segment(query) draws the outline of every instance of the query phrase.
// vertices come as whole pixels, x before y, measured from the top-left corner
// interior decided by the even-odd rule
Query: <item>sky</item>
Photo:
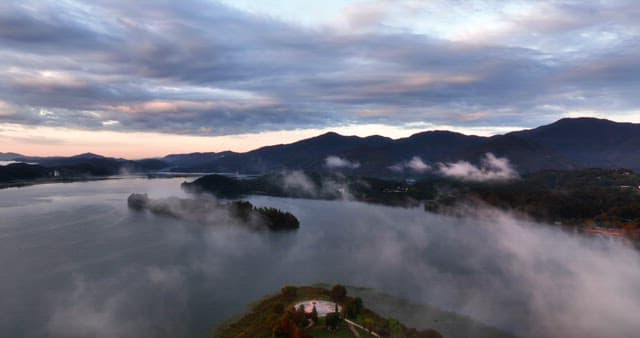
[[[564,117],[588,116],[640,123],[640,2],[633,0],[587,1],[378,0],[270,1],[229,0],[53,1],[8,0],[0,2],[0,152],[19,152],[32,155],[70,155],[89,151],[112,156],[139,158],[197,151],[248,150],[270,144],[287,143],[329,131],[362,136],[377,134],[397,138],[425,130],[448,129],[469,134],[489,135],[547,124]]]

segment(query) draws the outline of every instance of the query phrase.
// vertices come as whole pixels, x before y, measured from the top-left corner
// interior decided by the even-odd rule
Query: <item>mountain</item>
[[[286,170],[326,171],[325,161],[328,156],[336,156],[360,165],[356,168],[341,168],[342,171],[360,175],[383,176],[396,175],[388,167],[408,161],[416,155],[430,165],[440,162],[451,162],[463,160],[477,164],[485,154],[490,152],[500,157],[507,157],[520,173],[551,169],[574,169],[594,167],[640,169],[640,125],[592,118],[576,118],[561,120],[542,127],[489,137],[472,136],[443,130],[422,132],[396,140],[380,136],[359,137],[355,136],[345,136],[331,132],[289,144],[283,144],[264,147],[244,153],[200,153],[180,155],[170,155],[162,159],[181,171],[263,173]]]
[[[413,157],[418,157],[428,165],[446,162],[464,161],[479,164],[488,152],[500,157],[506,157],[521,174],[549,169],[568,170],[586,168],[624,168],[640,170],[640,124],[619,123],[603,119],[587,118],[566,118],[545,126],[488,137],[473,136],[443,130],[421,132],[405,138],[395,139],[379,136],[360,137],[356,136],[346,136],[331,132],[292,143],[267,146],[243,153],[227,151],[168,155],[162,158],[135,160],[112,158],[90,153],[67,157],[31,157],[8,153],[0,153],[0,158],[36,163],[45,167],[63,168],[73,173],[85,173],[93,175],[110,175],[122,172],[146,172],[164,170],[176,172],[225,172],[251,174],[261,174],[286,170],[327,171],[340,171],[351,174],[383,177],[420,174],[407,169],[395,172],[389,168],[405,167]],[[328,156],[337,156],[347,164],[341,168],[328,168],[325,163]]]
[[[480,142],[483,138],[476,136],[471,136],[448,131],[437,130],[418,133],[406,138],[401,138],[386,146],[374,151],[373,162],[368,159],[366,152],[353,155],[362,163],[368,174],[379,176],[381,169],[388,173],[390,167],[407,161],[417,156],[425,162],[430,163],[452,161],[460,159],[464,150],[471,146]]]
[[[542,145],[538,141],[531,139],[526,139],[517,135],[510,134],[498,135],[486,138],[481,141],[466,148],[464,150],[459,157],[469,162],[478,163],[487,153],[491,153],[498,157],[507,158],[514,167],[521,173],[552,169],[560,169],[565,170],[576,169],[576,167],[571,159],[557,154],[554,150]]]
[[[326,171],[325,160],[328,156],[337,156],[360,165],[356,168],[343,168],[342,171],[363,175],[382,176],[397,175],[388,168],[409,161],[415,156],[420,157],[425,163],[433,165],[442,162],[466,161],[478,164],[486,153],[508,158],[520,173],[524,173],[550,169],[568,170],[595,167],[640,169],[640,125],[592,118],[567,118],[541,127],[488,137],[473,136],[447,131],[430,131],[418,133],[408,137],[395,140],[380,136],[360,137],[328,133],[293,143],[264,147],[245,153],[235,153],[230,156],[211,162],[206,171],[220,171],[250,173],[261,173],[295,169],[319,171]]]
[[[371,136],[362,138],[355,136],[345,136],[332,132],[286,145],[268,146],[249,152],[248,155],[259,160],[264,167],[268,169],[292,169],[315,170],[322,168],[327,157],[345,153],[352,151],[358,151],[368,153],[366,149],[378,147],[394,143],[392,139],[380,136]]]
[[[216,158],[217,154],[214,152],[194,152],[196,153],[182,154],[171,154],[164,157],[161,159],[169,163],[175,163],[198,162]]]
[[[106,157],[96,154],[88,152],[86,153],[84,153],[72,156],[69,158],[76,159],[81,159],[79,160],[86,159],[105,159]]]
[[[238,153],[228,151],[218,153],[212,152],[198,152],[186,154],[171,154],[159,159],[165,163],[166,170],[177,172],[204,172],[208,171],[215,166],[217,161],[227,156],[232,156]]]
[[[586,168],[590,167],[611,168],[640,168],[640,124],[626,123],[619,123],[604,119],[588,118],[566,118],[552,124],[533,129],[510,133],[529,141],[535,142],[574,163],[575,167]]]
[[[10,159],[20,162],[34,163],[41,167],[57,170],[60,175],[65,177],[78,176],[102,176],[115,175],[124,173],[157,171],[167,167],[168,163],[158,159],[128,160],[120,158],[113,158],[91,153],[85,153],[67,157],[58,156],[48,157],[39,157],[19,155]]]
[[[238,172],[252,174],[271,172],[285,170],[324,170],[325,161],[326,157],[359,149],[365,149],[395,142],[392,139],[380,136],[359,137],[355,136],[345,136],[332,132],[289,144],[282,144],[263,147],[244,153],[229,153],[211,163],[208,167],[199,166],[199,171],[220,172]]]
[[[23,155],[16,153],[9,152],[5,153],[6,152],[0,152],[0,161],[11,161],[17,158],[25,157]]]

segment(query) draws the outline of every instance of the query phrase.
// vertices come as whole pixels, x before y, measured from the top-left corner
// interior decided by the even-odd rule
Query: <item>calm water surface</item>
[[[150,197],[187,196],[178,186],[184,179],[122,179],[103,181],[42,185],[0,190],[0,334],[4,337],[85,336],[157,337],[206,336],[212,327],[244,311],[249,303],[288,284],[340,283],[379,288],[389,293],[464,313],[519,334],[540,326],[541,305],[552,307],[556,301],[567,301],[553,293],[567,287],[580,288],[580,280],[589,277],[577,274],[568,265],[602,270],[597,273],[623,273],[594,263],[568,261],[564,252],[549,250],[558,243],[569,243],[569,247],[587,254],[606,252],[631,263],[639,271],[636,252],[621,244],[596,242],[547,229],[510,231],[490,220],[456,219],[429,214],[419,209],[401,209],[343,201],[318,201],[260,197],[249,198],[254,204],[277,207],[294,213],[301,221],[300,231],[288,233],[251,232],[226,224],[203,226],[127,209],[126,198],[131,193],[148,193]],[[625,288],[626,298],[631,297],[631,310],[640,303],[640,289],[624,283],[601,287],[609,298],[619,296],[613,288]],[[528,276],[529,269],[558,283]],[[630,283],[640,282],[637,274],[627,274]],[[535,259],[531,261],[525,257],[529,246]],[[565,329],[561,322],[551,329]]]

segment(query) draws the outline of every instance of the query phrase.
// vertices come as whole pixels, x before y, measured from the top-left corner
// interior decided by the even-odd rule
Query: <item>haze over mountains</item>
[[[247,174],[256,174],[286,170],[303,170],[314,171],[341,170],[352,174],[378,176],[418,175],[423,173],[421,165],[432,166],[441,163],[460,161],[478,163],[489,153],[508,159],[518,172],[525,173],[548,169],[617,168],[640,169],[640,124],[620,123],[602,119],[588,118],[567,118],[541,127],[488,137],[473,136],[447,131],[427,131],[396,140],[380,136],[361,137],[340,135],[332,132],[289,144],[268,146],[244,153],[227,152],[213,153],[171,154],[159,159],[129,160],[105,157],[89,153],[68,157],[31,157],[13,153],[0,153],[0,161],[19,161],[35,163],[43,167],[66,169],[76,173],[84,173],[94,175],[106,175],[130,172],[172,171],[177,172],[235,172]],[[398,164],[408,164],[399,170]]]

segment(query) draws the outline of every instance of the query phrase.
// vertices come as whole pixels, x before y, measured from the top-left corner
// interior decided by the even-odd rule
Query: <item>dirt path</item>
[[[356,328],[350,323],[348,323],[348,326],[355,338],[360,338],[360,335]]]
[[[376,337],[381,338],[382,338],[380,335],[372,331],[368,331],[366,328],[359,324],[350,320],[345,318],[344,321],[348,323],[350,327],[356,327],[368,332],[370,334]],[[358,336],[359,338],[359,333]]]

